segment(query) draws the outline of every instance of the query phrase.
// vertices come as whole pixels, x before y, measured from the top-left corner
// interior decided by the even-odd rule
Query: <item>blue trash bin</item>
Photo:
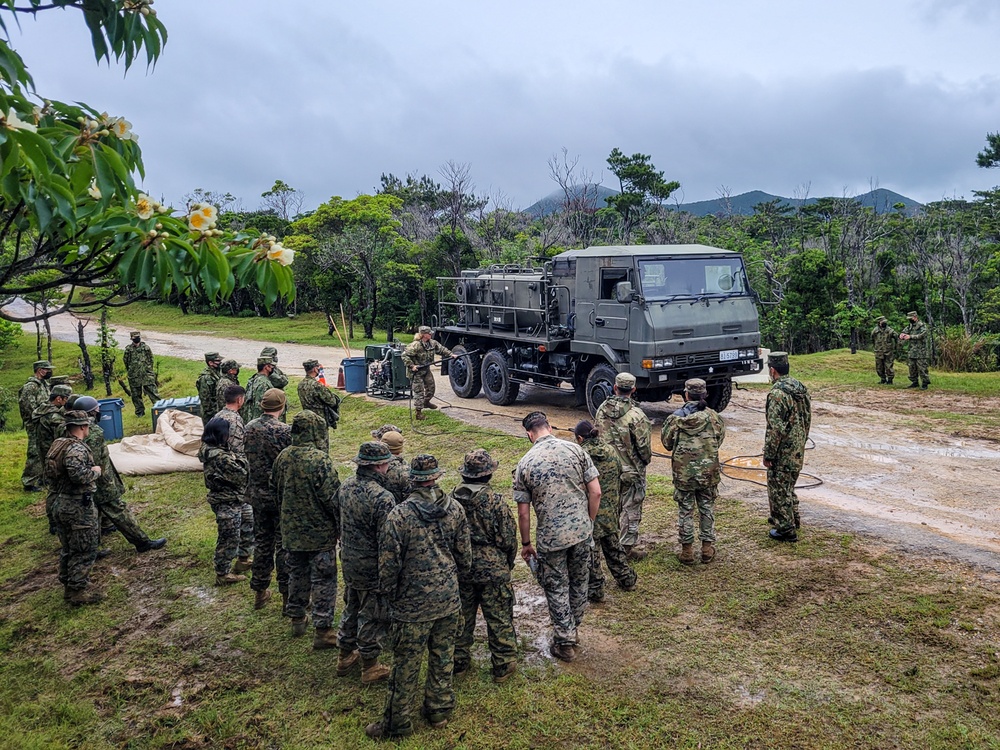
[[[106,441],[120,440],[124,437],[123,433],[122,410],[124,406],[124,401],[120,398],[106,398],[98,400],[100,407],[100,412],[99,425],[103,430]]]
[[[366,362],[364,357],[355,357],[342,360],[341,364],[344,370],[345,384],[345,390],[349,393],[362,393],[366,391],[367,384],[366,369]]]

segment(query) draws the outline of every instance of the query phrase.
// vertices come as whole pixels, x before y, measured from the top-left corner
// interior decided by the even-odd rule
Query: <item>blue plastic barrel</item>
[[[367,382],[366,371],[366,363],[364,357],[355,357],[342,360],[341,364],[344,370],[345,384],[345,390],[349,393],[362,393],[366,391]]]
[[[100,411],[99,426],[103,429],[105,440],[110,441],[123,439],[123,433],[122,410],[124,406],[124,401],[120,398],[106,398],[98,400],[100,407]]]

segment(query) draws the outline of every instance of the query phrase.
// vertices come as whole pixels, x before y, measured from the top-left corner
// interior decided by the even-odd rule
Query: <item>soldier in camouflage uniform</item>
[[[794,490],[796,481],[803,465],[805,448],[811,424],[811,401],[806,386],[788,375],[789,370],[788,355],[784,352],[771,352],[768,358],[769,375],[773,384],[767,398],[765,411],[767,424],[762,462],[766,468],[769,502],[774,528],[769,532],[772,539],[779,541],[796,542],[800,520],[797,497]]]
[[[460,503],[465,510],[469,526],[472,549],[472,564],[469,573],[459,573],[459,586],[464,622],[456,643],[454,674],[460,674],[469,670],[477,615],[480,608],[487,626],[487,635],[491,658],[493,681],[498,684],[507,680],[516,672],[517,642],[513,621],[514,594],[510,572],[514,566],[517,550],[516,524],[512,513],[502,495],[493,491],[489,483],[498,465],[485,449],[478,449],[466,454],[461,472],[462,482],[450,494],[450,498]]]
[[[149,346],[141,341],[141,335],[139,331],[131,331],[130,336],[132,343],[123,350],[123,360],[127,373],[131,394],[136,416],[142,416],[146,413],[143,398],[144,393],[154,405],[160,398],[157,392],[155,379],[153,356]]]
[[[248,472],[246,455],[231,448],[230,423],[216,417],[205,426],[199,457],[203,465],[205,487],[209,490],[207,500],[216,516],[218,535],[214,559],[216,585],[229,585],[246,580],[246,576],[240,574],[249,569],[249,557],[252,551],[253,535],[253,511],[245,501]]]
[[[54,441],[63,435],[65,413],[64,406],[73,393],[70,386],[63,384],[52,386],[47,403],[35,409],[31,417],[31,423],[39,453],[44,459]],[[46,500],[46,513],[49,523],[49,533],[55,535],[57,531],[53,511],[54,496],[50,490]]]
[[[620,541],[620,530],[619,525],[621,464],[615,449],[599,437],[601,432],[588,421],[580,421],[574,429],[577,442],[589,455],[599,473],[599,482],[601,490],[600,506],[594,522],[594,544],[591,557],[588,590],[588,597],[591,602],[602,602],[605,597],[605,578],[601,563],[603,558],[617,584],[625,591],[634,590],[637,579],[636,573],[629,563],[627,554]]]
[[[380,534],[386,518],[395,505],[394,497],[381,483],[392,456],[385,443],[374,441],[361,444],[356,460],[357,467],[356,475],[345,479],[339,490],[341,527],[341,561],[345,587],[344,597],[345,607],[342,613],[338,638],[340,653],[337,668],[338,677],[346,675],[362,660],[361,684],[369,684],[386,679],[389,675],[389,668],[379,662],[387,617],[385,600],[379,590],[378,562]]]
[[[220,376],[216,384],[216,403],[220,410],[226,406],[225,393],[228,388],[235,386],[240,386],[239,381],[239,374],[240,368],[238,363],[234,359],[229,359],[222,362],[220,366]]]
[[[394,507],[384,522],[379,545],[379,567],[380,589],[387,598],[391,620],[389,641],[392,645],[394,658],[385,710],[381,721],[367,725],[366,734],[373,739],[387,739],[412,734],[411,711],[419,688],[418,681],[423,654],[428,654],[428,664],[422,713],[434,729],[446,726],[455,706],[455,695],[452,685],[455,638],[462,620],[458,576],[471,570],[471,549],[468,520],[461,505],[448,497],[435,483],[442,473],[434,456],[422,454],[411,461],[411,478],[415,487],[406,501]]]
[[[271,474],[271,490],[280,509],[283,548],[288,552],[289,586],[287,613],[292,620],[292,636],[302,636],[307,630],[306,608],[312,598],[312,616],[315,629],[313,649],[336,648],[336,633],[333,627],[337,588],[336,547],[340,533],[339,478],[327,450],[328,432],[325,420],[309,410],[296,415],[291,425],[292,444],[277,456]]]
[[[311,359],[302,363],[306,376],[298,383],[297,390],[302,409],[311,411],[323,418],[330,429],[336,429],[340,417],[339,410],[342,399],[331,389],[325,386],[318,381],[320,366],[319,360]]]
[[[661,440],[665,449],[671,452],[674,498],[678,505],[678,534],[682,549],[679,559],[682,564],[695,564],[694,545],[694,509],[697,504],[699,516],[699,535],[701,543],[701,561],[707,564],[715,558],[714,508],[721,476],[718,450],[725,437],[725,425],[721,417],[707,405],[707,383],[701,379],[691,379],[685,382],[684,395],[685,405],[668,416],[661,431]]]
[[[240,385],[229,385],[222,394],[222,402],[224,406],[212,417],[222,419],[229,424],[229,449],[242,455],[245,454],[245,423],[240,415],[241,410],[245,400],[245,391]]]
[[[432,329],[427,326],[420,326],[416,338],[403,350],[402,359],[410,376],[413,402],[416,419],[424,419],[423,409],[438,409],[431,401],[435,392],[435,381],[430,366],[436,357],[445,358],[454,356],[451,351],[434,339]]]
[[[931,342],[930,333],[926,325],[920,321],[917,311],[911,311],[906,314],[910,322],[899,336],[900,340],[909,342],[908,355],[908,374],[910,382],[909,388],[915,388],[919,387],[926,390],[930,384],[929,371],[930,348]]]
[[[261,401],[265,392],[273,387],[269,377],[274,365],[269,358],[262,357],[257,359],[257,371],[248,381],[245,387],[245,401],[240,410],[241,418],[247,423],[263,414],[263,410],[261,406]]]
[[[576,659],[577,631],[587,605],[593,524],[599,510],[601,495],[598,472],[588,454],[577,444],[554,438],[544,412],[531,412],[521,422],[533,446],[519,462],[514,472],[513,483],[514,498],[518,505],[518,522],[522,548],[521,555],[531,567],[537,562],[537,578],[545,593],[554,630],[554,638],[550,650],[553,656],[564,661]],[[530,507],[536,511],[536,546],[530,542]]]
[[[245,426],[245,446],[249,471],[247,499],[253,510],[255,547],[250,587],[255,593],[255,609],[262,609],[271,597],[270,586],[272,571],[276,568],[278,589],[282,597],[284,611],[288,595],[288,570],[286,554],[282,547],[280,520],[280,509],[270,487],[270,478],[273,465],[280,452],[291,445],[291,427],[278,420],[286,410],[286,396],[282,390],[273,388],[266,391],[261,398],[262,415]]]
[[[199,397],[203,425],[207,423],[224,405],[219,399],[217,387],[222,375],[220,370],[221,358],[220,354],[216,352],[209,352],[204,355],[206,366],[197,378],[196,386]]]
[[[258,356],[261,358],[270,358],[272,363],[273,367],[269,375],[269,379],[273,388],[284,390],[287,386],[289,382],[289,378],[285,375],[278,365],[278,356],[276,347],[269,346],[263,348]]]
[[[61,544],[59,564],[59,580],[64,586],[64,599],[73,605],[90,604],[101,601],[102,595],[89,588],[89,574],[97,557],[99,537],[98,515],[93,500],[96,482],[102,471],[84,442],[89,432],[90,420],[84,412],[72,411],[65,415],[67,436],[56,439],[45,457],[45,478],[52,500],[52,515]]]
[[[636,378],[629,373],[620,373],[616,376],[613,395],[604,401],[596,412],[595,423],[604,439],[617,450],[622,467],[621,488],[621,542],[631,560],[645,559],[647,553],[636,549],[639,541],[639,526],[641,522],[647,483],[646,478],[646,469],[652,457],[651,436],[651,422],[630,396],[635,392]]]
[[[18,393],[18,403],[22,423],[28,437],[26,460],[21,479],[23,490],[31,492],[40,491],[43,487],[44,455],[40,453],[32,417],[35,409],[48,403],[50,390],[48,380],[52,377],[53,370],[51,363],[46,360],[35,361],[33,368],[34,373],[20,389]]]
[[[876,324],[871,333],[875,358],[876,372],[880,378],[880,384],[892,384],[894,376],[894,366],[899,334],[889,326],[885,316],[881,316],[877,319]]]
[[[404,501],[412,489],[409,472],[409,464],[402,455],[404,439],[400,431],[388,431],[383,433],[379,439],[387,445],[392,455],[385,474],[380,476],[383,486],[392,493],[397,504]]]

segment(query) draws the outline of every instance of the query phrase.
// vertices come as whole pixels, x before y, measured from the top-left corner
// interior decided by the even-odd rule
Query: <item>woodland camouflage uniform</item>
[[[229,423],[229,449],[241,455],[245,455],[245,424],[238,411],[223,407],[214,415],[214,418],[219,418]]]
[[[888,323],[884,316],[879,318],[871,333],[875,358],[876,372],[880,378],[880,383],[892,383],[894,376],[894,366],[897,348],[899,343],[898,334]]]
[[[310,411],[322,417],[330,429],[336,429],[340,417],[339,410],[342,401],[341,397],[331,389],[319,382],[316,378],[307,375],[298,384],[297,391],[302,409]],[[317,361],[314,366],[319,366]],[[312,368],[306,368],[307,372]],[[312,364],[308,362],[304,364]]]
[[[203,464],[204,482],[208,491],[207,500],[216,517],[218,536],[214,559],[214,568],[217,576],[225,576],[230,573],[233,559],[249,557],[253,551],[253,511],[245,499],[248,476],[247,458],[245,454],[232,449],[232,437],[228,448],[210,446],[203,443],[199,453],[199,458]]]
[[[920,385],[925,388],[930,385],[929,370],[929,360],[931,352],[930,332],[926,325],[920,320],[912,321],[916,316],[915,311],[908,314],[911,319],[909,323],[901,332],[911,337],[907,340],[908,346],[908,376],[912,386]]]
[[[417,338],[404,349],[402,356],[411,384],[413,403],[414,409],[419,412],[426,408],[438,408],[430,404],[435,392],[435,385],[434,376],[429,365],[437,359],[452,357],[452,351],[433,338],[426,342],[419,338],[419,334],[430,333],[431,329],[422,326]],[[411,368],[415,366],[421,367],[415,373]]]
[[[220,411],[226,407],[225,392],[230,386],[239,386],[239,367],[237,361],[229,359],[222,362],[220,366],[220,373],[216,385],[215,401]],[[229,371],[234,369],[238,370],[235,376],[229,376]]]
[[[273,465],[278,455],[291,444],[291,427],[268,414],[264,414],[246,425],[245,436],[245,447],[248,464],[249,476],[246,499],[253,509],[255,549],[250,586],[253,591],[264,591],[270,587],[272,571],[276,569],[278,589],[283,595],[288,593],[288,568],[286,554],[282,547],[282,536],[280,522],[280,508],[270,484],[270,479]]]
[[[20,389],[18,393],[18,404],[22,423],[28,438],[26,459],[21,479],[24,488],[43,487],[44,457],[39,450],[35,428],[32,419],[32,415],[35,409],[48,403],[50,391],[50,387],[47,381],[32,375]],[[42,365],[50,365],[45,361],[38,361],[34,370],[43,369]]]
[[[278,365],[277,348],[268,346],[263,348],[258,356],[261,358],[270,358],[274,367],[269,377],[271,387],[283,390],[288,386],[289,379],[283,372]]]
[[[206,366],[199,375],[196,381],[196,386],[199,397],[202,421],[205,425],[225,404],[219,401],[217,387],[222,375],[220,368],[208,365],[207,361],[215,361],[219,359],[219,355],[213,351],[205,354]]]
[[[133,331],[130,335],[134,342],[123,348],[123,362],[126,369],[129,383],[129,388],[136,415],[141,417],[146,413],[143,399],[144,392],[153,405],[160,399],[156,387],[153,356],[150,347],[144,342],[134,343],[139,333]]]
[[[247,423],[261,416],[263,412],[261,401],[265,392],[273,387],[267,374],[262,371],[258,371],[250,377],[245,387],[246,394],[243,406],[240,411],[241,418]],[[271,364],[269,358],[259,358],[257,366]]]
[[[767,477],[770,511],[776,530],[779,534],[793,536],[799,524],[798,499],[794,490],[795,484],[803,465],[805,448],[811,424],[811,401],[806,387],[790,375],[784,375],[773,383],[766,402],[766,428],[763,458],[772,464],[767,470]]]

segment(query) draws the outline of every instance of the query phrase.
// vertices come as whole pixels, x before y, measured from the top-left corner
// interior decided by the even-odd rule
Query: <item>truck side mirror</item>
[[[617,283],[616,283],[614,288],[616,301],[620,303],[627,303],[632,301],[634,295],[634,291],[631,282],[627,281],[622,281]]]

